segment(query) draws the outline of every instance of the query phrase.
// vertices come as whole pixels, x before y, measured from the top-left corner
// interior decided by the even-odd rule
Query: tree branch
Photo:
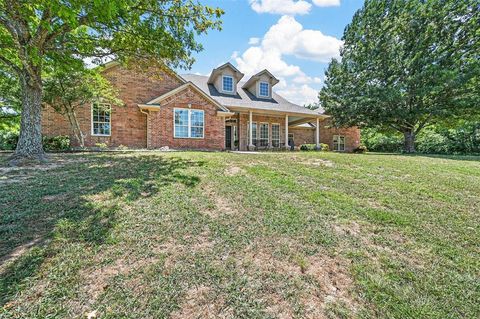
[[[20,76],[21,70],[16,64],[4,57],[0,55],[0,61],[2,62],[7,66],[11,68],[15,72]]]

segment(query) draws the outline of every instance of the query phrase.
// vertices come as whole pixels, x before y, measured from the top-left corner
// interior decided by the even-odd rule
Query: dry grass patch
[[[214,206],[203,211],[207,216],[214,218],[218,218],[219,216],[232,215],[237,215],[238,211],[231,203],[228,199],[223,196],[219,195],[209,184],[203,187],[204,194],[213,202]]]
[[[245,173],[245,170],[237,166],[230,166],[225,169],[225,175],[228,176],[233,176],[243,174]]]
[[[353,316],[359,308],[360,302],[353,295],[354,287],[353,280],[350,274],[350,263],[345,259],[339,256],[333,256],[319,253],[312,256],[303,256],[298,254],[299,247],[294,243],[277,239],[277,243],[284,243],[290,250],[290,256],[276,256],[273,247],[269,247],[259,244],[254,245],[246,249],[241,256],[236,256],[242,264],[251,269],[252,274],[258,272],[270,276],[274,274],[285,276],[289,281],[302,283],[303,288],[297,290],[300,306],[303,310],[303,318],[327,318],[329,308],[333,305],[341,305]],[[282,292],[274,289],[268,290],[270,294],[263,296],[269,306],[266,311],[279,318],[292,318],[296,310],[290,301],[285,299]]]
[[[211,287],[202,285],[188,289],[178,310],[173,313],[170,318],[175,319],[223,318],[233,318],[232,312],[225,307],[223,298],[219,298]]]

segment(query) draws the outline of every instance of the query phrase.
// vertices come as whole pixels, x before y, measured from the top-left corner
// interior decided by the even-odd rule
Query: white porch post
[[[249,111],[249,137],[248,148],[249,150],[253,150],[254,147],[253,142],[253,122],[252,124],[253,120],[252,111]]]
[[[234,132],[235,130],[235,126],[233,125],[231,125],[230,133],[231,145],[231,150],[235,150],[235,136]]]
[[[319,118],[317,118],[316,121],[316,133],[315,137],[317,138],[315,138],[316,144],[316,149],[319,150],[320,148],[320,135],[319,131],[320,133],[319,122]]]
[[[289,123],[288,116],[287,114],[285,117],[285,147],[288,151],[289,148],[288,141],[288,127]]]

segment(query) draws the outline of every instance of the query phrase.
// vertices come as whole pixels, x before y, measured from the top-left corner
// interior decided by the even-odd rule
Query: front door
[[[231,149],[232,147],[232,130],[232,126],[226,126],[225,129],[225,149]]]

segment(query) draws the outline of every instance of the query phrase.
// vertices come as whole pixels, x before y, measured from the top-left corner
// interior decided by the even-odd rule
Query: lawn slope
[[[407,156],[372,154],[362,155],[327,153],[281,153],[249,154],[182,152],[115,153],[51,155],[49,164],[32,168],[7,168],[5,153],[0,158],[0,318],[84,318],[89,314],[101,318],[424,318],[480,318],[480,158]]]

